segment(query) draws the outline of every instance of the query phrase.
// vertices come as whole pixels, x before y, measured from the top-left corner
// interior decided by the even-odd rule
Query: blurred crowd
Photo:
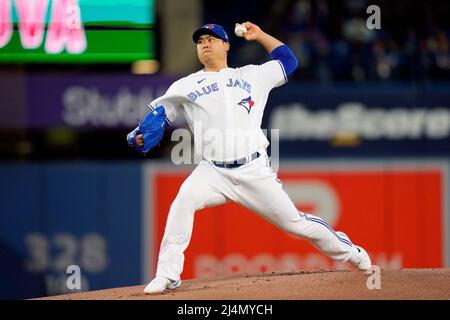
[[[275,31],[280,38],[289,45],[299,59],[302,67],[295,72],[294,78],[300,80],[327,82],[334,81],[417,80],[450,80],[450,1],[399,0],[393,1],[337,0],[295,0],[282,2],[281,7],[272,7],[271,18],[276,23],[263,22],[264,25]],[[368,29],[366,22],[373,12],[367,13],[367,7],[373,4],[379,5],[381,13],[381,29]],[[261,51],[245,49],[248,59],[261,59]],[[282,12],[278,18],[276,12]]]

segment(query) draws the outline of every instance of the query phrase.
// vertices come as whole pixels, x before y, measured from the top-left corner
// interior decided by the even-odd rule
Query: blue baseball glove
[[[133,131],[128,134],[127,137],[128,145],[133,148],[136,152],[139,152],[145,155],[149,151],[157,145],[161,140],[164,134],[165,128],[168,122],[163,106],[161,106],[154,108],[150,105],[147,105],[150,111]],[[141,147],[139,147],[136,140],[136,135],[142,134],[143,142],[145,144]]]

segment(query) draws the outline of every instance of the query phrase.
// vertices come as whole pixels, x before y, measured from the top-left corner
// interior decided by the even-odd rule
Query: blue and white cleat
[[[181,278],[176,281],[171,280],[165,277],[159,276],[157,276],[145,287],[144,292],[146,294],[156,294],[163,293],[166,289],[170,289],[173,290],[177,288],[181,285]]]
[[[346,261],[354,265],[360,270],[368,270],[371,268],[372,264],[371,265],[371,260],[368,254],[362,247],[352,244],[352,248],[353,250],[352,255],[349,260]],[[349,238],[345,233],[338,231],[335,233],[337,234],[341,237],[346,239],[351,243],[350,239]]]

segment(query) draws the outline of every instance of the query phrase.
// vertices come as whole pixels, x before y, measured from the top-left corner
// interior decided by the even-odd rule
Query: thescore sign
[[[302,102],[276,106],[270,117],[269,128],[280,128],[280,140],[328,140],[340,134],[353,134],[362,139],[371,140],[386,139],[390,140],[405,139],[445,139],[450,137],[450,107],[414,108],[399,107],[388,109],[380,107],[368,107],[364,104],[359,102],[343,102],[334,109],[326,109],[310,110]]]

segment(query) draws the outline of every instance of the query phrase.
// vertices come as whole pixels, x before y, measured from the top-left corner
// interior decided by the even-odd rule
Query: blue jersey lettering
[[[199,98],[204,95],[208,95],[212,93],[213,92],[219,91],[219,88],[217,83],[213,83],[213,84],[206,86],[202,87],[201,90],[196,90],[193,92],[188,93],[187,96],[192,102],[194,102]]]
[[[197,95],[193,92],[191,92],[186,96],[193,102],[195,102],[196,98],[197,100]]]

